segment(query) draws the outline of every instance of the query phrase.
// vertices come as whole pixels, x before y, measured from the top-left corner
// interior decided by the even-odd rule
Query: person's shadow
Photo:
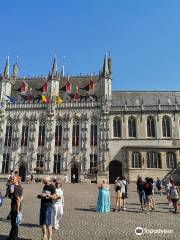
[[[0,240],[6,240],[8,236],[4,235],[0,235]],[[17,238],[20,240],[31,240],[33,239],[21,238]]]

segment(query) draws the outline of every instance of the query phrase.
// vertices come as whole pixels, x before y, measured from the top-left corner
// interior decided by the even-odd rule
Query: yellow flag
[[[46,103],[47,101],[47,100],[46,96],[42,95],[42,102]]]
[[[59,96],[56,96],[56,102],[55,100],[56,104],[60,104],[64,102],[63,101]]]

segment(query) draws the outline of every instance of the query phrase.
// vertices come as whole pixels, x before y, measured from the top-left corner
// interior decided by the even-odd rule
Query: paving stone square
[[[65,205],[63,218],[59,230],[54,232],[53,236],[53,240],[113,240],[156,239],[180,239],[180,213],[175,215],[169,211],[170,209],[165,195],[161,197],[157,194],[155,194],[156,210],[147,214],[141,212],[135,185],[133,183],[129,185],[129,197],[127,200],[127,210],[122,212],[98,213],[95,211],[98,191],[96,184],[91,184],[84,183],[80,184],[64,184],[63,186],[65,199]],[[24,189],[24,198],[22,211],[23,213],[23,222],[19,229],[19,236],[21,239],[34,240],[39,240],[42,236],[41,229],[39,225],[39,211],[40,201],[36,197],[39,192],[41,192],[43,186],[42,183],[34,183],[30,184],[22,184]],[[4,204],[0,209],[0,240],[6,239],[10,230],[10,221],[5,220],[10,208],[10,199],[5,199]],[[144,229],[153,230],[163,229],[172,230],[172,233],[160,234],[162,233],[145,233],[139,236],[135,235],[135,230],[138,226]],[[111,197],[111,207],[113,211],[115,203],[115,194],[112,184],[110,189]],[[0,183],[0,189],[4,194],[5,190],[5,183]]]

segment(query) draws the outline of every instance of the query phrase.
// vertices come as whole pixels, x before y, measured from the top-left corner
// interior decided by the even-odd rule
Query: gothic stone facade
[[[9,74],[9,59],[7,60],[4,72],[1,76],[0,87],[1,108],[0,113],[0,177],[4,179],[11,169],[19,170],[21,175],[35,174],[39,171],[41,177],[46,174],[54,176],[58,175],[62,177],[67,173],[70,179],[72,174],[76,174],[76,181],[94,181],[98,178],[108,178],[112,183],[118,175],[127,175],[131,181],[135,181],[138,175],[164,178],[172,174],[178,182],[180,179],[179,175],[180,133],[180,91],[112,91],[112,81],[111,58],[106,54],[102,71],[95,76],[84,75],[69,77],[64,75],[64,65],[60,74],[58,74],[56,58],[54,58],[52,70],[47,77],[30,78],[30,77],[18,78],[18,64],[13,65],[13,74]],[[41,95],[50,100],[46,103],[42,103]],[[5,96],[10,96],[11,104],[5,100]],[[59,95],[63,102],[57,102],[58,98]]]

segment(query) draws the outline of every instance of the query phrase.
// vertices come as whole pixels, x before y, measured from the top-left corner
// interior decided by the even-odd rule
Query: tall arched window
[[[42,154],[37,154],[37,158],[36,167],[39,168],[43,168],[44,164],[44,155]]]
[[[90,157],[90,173],[92,174],[96,174],[97,172],[97,155],[95,154],[91,154]]]
[[[135,117],[131,116],[130,118],[129,116],[128,123],[128,129],[129,137],[136,137],[136,121]]]
[[[97,120],[94,118],[92,118],[91,121],[91,126],[90,141],[90,145],[93,146],[97,146]]]
[[[55,146],[62,146],[62,121],[58,121],[60,122],[57,122],[55,130]]]
[[[73,127],[72,140],[72,146],[79,146],[79,137],[80,133],[79,128],[79,119],[75,119],[73,123]]]
[[[141,168],[141,164],[142,166],[141,161],[141,154],[138,152],[133,152],[132,155],[132,168]]]
[[[119,137],[120,139],[121,135],[121,120],[120,119],[116,117],[115,119],[114,117],[113,124],[113,129],[114,137]]]
[[[54,155],[54,160],[53,173],[56,174],[60,174],[61,172],[61,155]]]
[[[155,137],[156,133],[155,132],[155,121],[154,117],[150,116],[147,118],[147,137]]]
[[[6,128],[5,139],[5,141],[4,146],[11,146],[12,138],[12,121],[8,121]]]
[[[162,127],[163,137],[171,137],[171,121],[169,117],[168,116],[164,116],[162,120]]]
[[[45,121],[41,120],[40,121],[39,130],[38,145],[39,146],[44,146],[45,144]]]
[[[177,166],[176,154],[173,152],[167,152],[166,155],[167,168],[175,169]]]
[[[2,174],[9,173],[10,163],[10,157],[9,153],[5,153],[3,154],[2,169]]]
[[[148,152],[147,155],[147,168],[161,168],[161,154],[157,152]]]
[[[22,127],[22,133],[21,142],[21,146],[27,146],[28,138],[28,130],[29,130],[28,126],[28,122],[25,122]]]

